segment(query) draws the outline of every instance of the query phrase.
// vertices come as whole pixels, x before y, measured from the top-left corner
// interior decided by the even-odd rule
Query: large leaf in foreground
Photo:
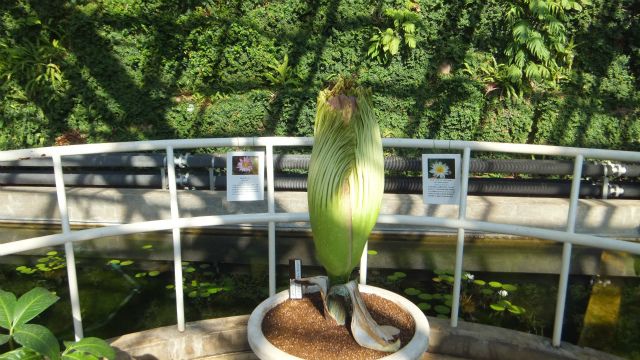
[[[13,315],[17,300],[14,294],[10,292],[4,291],[0,289],[0,327],[4,328],[9,330],[13,321]]]
[[[8,342],[11,337],[10,335],[4,334],[0,334],[0,345],[2,345]]]
[[[0,355],[0,360],[41,360],[43,356],[39,354],[30,349],[22,347],[22,348],[17,349]]]
[[[39,353],[48,357],[52,360],[56,360],[60,358],[60,349],[57,340],[50,330],[43,326],[35,324],[24,324],[16,327],[14,330],[14,338],[16,342]]]
[[[13,326],[15,326],[26,323],[41,313],[58,300],[59,298],[44,288],[36,287],[21,296],[17,301],[13,315]]]
[[[93,337],[86,337],[77,342],[65,342],[66,349],[63,354],[63,359],[67,358],[67,357],[76,355],[80,353],[85,354],[90,354],[100,358],[115,359],[115,350],[105,341],[101,339]]]

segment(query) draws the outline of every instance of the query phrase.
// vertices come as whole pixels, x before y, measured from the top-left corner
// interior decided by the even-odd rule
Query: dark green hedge
[[[495,141],[640,150],[640,3],[632,0],[594,0],[581,11],[570,11],[564,25],[577,46],[570,77],[555,87],[529,88],[521,98],[513,99],[498,91],[489,91],[488,83],[464,71],[465,56],[472,53],[492,54],[498,62],[507,62],[504,53],[512,33],[504,17],[514,0],[420,0],[415,49],[401,44],[399,53],[383,63],[368,56],[369,39],[380,30],[394,25],[384,13],[385,8],[403,9],[405,1],[331,0],[247,0],[243,1],[191,0],[98,0],[52,1],[19,0],[0,3],[0,77],[0,149],[50,145],[64,133],[79,132],[90,142],[169,138],[288,135],[312,136],[316,93],[338,74],[356,74],[362,83],[374,88],[376,109],[384,136]],[[288,66],[277,71],[287,55]]]

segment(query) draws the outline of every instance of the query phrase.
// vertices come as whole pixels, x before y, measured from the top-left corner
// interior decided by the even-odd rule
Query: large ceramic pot
[[[388,360],[396,360],[419,359],[428,348],[430,327],[426,317],[422,311],[414,304],[405,298],[395,293],[376,287],[365,285],[359,285],[360,292],[379,296],[394,303],[399,306],[412,316],[416,326],[413,338],[402,348],[398,351],[382,358]],[[262,322],[266,314],[272,309],[289,298],[289,291],[285,290],[270,297],[264,301],[257,307],[253,311],[248,322],[248,338],[249,344],[254,353],[262,360],[270,360],[301,359],[282,351],[269,342],[264,336],[262,329]]]

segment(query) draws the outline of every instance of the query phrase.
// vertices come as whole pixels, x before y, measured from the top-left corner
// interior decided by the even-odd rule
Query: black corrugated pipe
[[[493,173],[545,175],[571,175],[573,171],[573,160],[546,160],[498,159],[491,160],[479,159],[472,159],[470,163],[470,173]],[[139,168],[155,168],[164,166],[164,154],[160,153],[150,154],[138,154],[123,153],[119,154],[63,156],[63,167],[112,168],[132,167]],[[218,155],[190,154],[183,154],[177,157],[177,166],[181,168],[209,168],[224,169],[226,165],[226,157]],[[275,171],[286,169],[308,169],[310,155],[274,155]],[[385,169],[391,171],[421,171],[421,160],[417,158],[386,157],[385,162]],[[616,176],[620,166],[608,164],[586,162],[583,166],[582,173],[584,177],[602,177],[606,174]],[[51,159],[45,158],[35,158],[31,159],[0,163],[0,167],[18,168],[27,167],[52,167]],[[622,164],[625,170],[623,175],[627,177],[640,177],[640,164]]]
[[[472,195],[527,196],[562,197],[569,197],[570,193],[571,182],[566,180],[494,179],[472,178],[469,181],[468,193]],[[163,188],[163,178],[160,172],[129,174],[102,171],[87,173],[64,173],[64,179],[66,186],[89,187],[112,187]],[[43,186],[56,186],[52,172],[34,171],[15,173],[0,173],[0,185]],[[385,178],[385,193],[422,194],[422,178],[418,177],[391,177]],[[191,172],[187,173],[178,171],[177,180],[179,188],[198,189],[210,189],[210,178],[207,172]],[[281,175],[274,178],[274,186],[277,191],[306,191],[307,179],[306,175]],[[609,183],[610,192],[617,187],[618,196],[609,195],[610,198],[633,199],[640,199],[640,183]],[[603,185],[587,181],[581,181],[580,197],[597,198],[602,198]],[[214,181],[214,189],[219,190],[226,190],[226,176],[215,176]]]

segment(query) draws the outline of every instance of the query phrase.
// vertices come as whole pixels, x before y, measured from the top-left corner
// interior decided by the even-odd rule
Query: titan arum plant
[[[308,200],[310,220],[317,257],[326,270],[328,277],[316,277],[305,280],[320,287],[326,316],[333,318],[338,324],[343,325],[350,314],[352,335],[361,346],[383,351],[393,352],[399,349],[398,329],[388,326],[379,326],[370,315],[360,294],[356,280],[350,280],[350,275],[359,262],[369,235],[374,227],[380,210],[384,187],[384,173],[383,154],[380,131],[373,111],[371,89],[358,87],[353,79],[339,78],[333,87],[321,91],[318,97],[313,146],[308,179]]]

